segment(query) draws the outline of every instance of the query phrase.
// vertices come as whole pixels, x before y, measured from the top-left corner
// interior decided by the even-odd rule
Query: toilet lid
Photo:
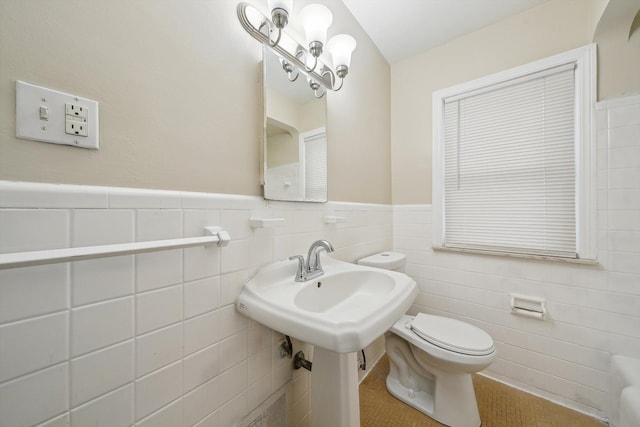
[[[475,326],[455,319],[420,313],[412,320],[411,329],[421,338],[441,348],[459,353],[470,355],[486,355],[494,352],[494,344],[491,336],[481,329]]]

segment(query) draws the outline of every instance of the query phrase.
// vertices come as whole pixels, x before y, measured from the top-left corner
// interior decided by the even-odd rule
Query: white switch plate
[[[21,81],[16,81],[16,137],[23,139],[94,149],[99,149],[98,102],[69,94],[26,83]],[[66,134],[67,125],[66,121],[67,104],[83,107],[83,116],[86,112],[86,127],[82,133],[87,136]],[[48,114],[48,120],[41,119],[41,107],[46,107]]]

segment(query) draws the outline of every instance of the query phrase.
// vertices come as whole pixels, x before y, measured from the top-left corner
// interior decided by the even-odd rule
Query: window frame
[[[432,162],[433,174],[433,219],[433,248],[524,257],[569,260],[595,260],[597,256],[597,224],[596,219],[597,181],[595,112],[596,92],[596,44],[588,45],[520,66],[434,92],[432,97],[433,107]],[[566,258],[506,252],[496,252],[473,249],[450,248],[446,246],[444,216],[444,100],[490,86],[502,83],[552,68],[571,63],[575,64],[575,106],[574,129],[575,169],[576,249],[576,258]]]

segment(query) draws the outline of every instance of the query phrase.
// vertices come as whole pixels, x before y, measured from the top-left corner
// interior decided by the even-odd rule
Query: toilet
[[[395,397],[439,422],[452,427],[477,427],[481,425],[471,374],[483,370],[491,364],[497,355],[491,336],[478,327],[455,319],[422,313],[413,316],[403,315],[385,335],[385,346],[390,365],[390,371],[386,381],[387,390]],[[404,271],[405,255],[392,252],[386,252],[361,259],[358,264],[381,268],[386,268],[391,265],[398,271]]]

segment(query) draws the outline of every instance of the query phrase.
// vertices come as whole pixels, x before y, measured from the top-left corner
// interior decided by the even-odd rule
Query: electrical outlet
[[[86,137],[88,136],[88,126],[85,118],[85,121],[78,121],[70,119],[66,119],[65,133],[71,135],[81,136]]]
[[[86,121],[88,117],[88,108],[82,106],[82,105],[70,103],[66,103],[65,106],[65,112],[67,116],[74,116],[80,118],[84,118],[86,123]]]
[[[65,103],[65,134],[87,137],[88,135],[88,125],[87,120],[89,111],[88,108],[78,104],[70,103]]]

